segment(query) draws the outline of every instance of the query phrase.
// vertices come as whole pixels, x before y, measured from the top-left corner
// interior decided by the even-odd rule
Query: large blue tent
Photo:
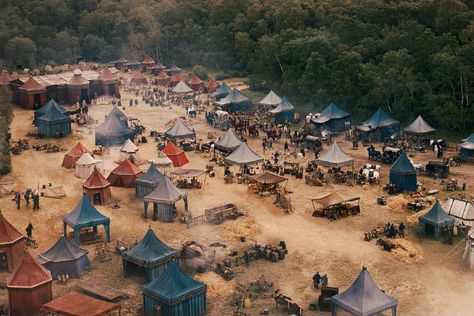
[[[219,88],[216,92],[210,94],[210,96],[216,99],[217,100],[219,100],[226,97],[231,91],[231,90],[228,85],[224,82],[223,81]]]
[[[122,145],[127,139],[134,140],[135,136],[135,132],[127,126],[126,122],[117,114],[118,112],[112,113],[108,115],[103,123],[96,127],[95,132],[95,142],[97,145],[101,145],[105,147],[110,147]]]
[[[384,141],[389,139],[393,137],[398,137],[400,132],[400,123],[389,114],[385,112],[382,108],[379,108],[370,118],[361,125],[356,127],[362,132],[362,136],[368,138],[371,133],[373,140]]]
[[[107,118],[111,116],[113,116],[116,118],[125,125],[128,126],[128,117],[116,106],[114,106],[110,113],[106,116]]]
[[[71,120],[68,114],[63,114],[62,111],[56,102],[49,107],[48,111],[37,119],[38,128],[39,128],[38,132],[40,136],[47,137],[57,137],[62,136],[66,134],[71,134]]]
[[[102,225],[104,226],[106,237],[107,242],[110,242],[110,219],[99,212],[91,203],[87,196],[88,195],[83,195],[79,202],[73,210],[68,213],[62,215],[63,220],[64,236],[67,236],[67,224],[74,229],[74,239],[79,240],[81,230],[88,227],[92,227],[95,234],[97,231],[97,226]]]
[[[337,133],[349,130],[351,126],[351,115],[343,110],[337,105],[335,103],[331,102],[320,114],[318,118],[314,118],[310,121],[314,124],[318,130],[326,129],[333,133]]]
[[[269,112],[275,115],[275,123],[280,124],[287,123],[288,121],[290,124],[293,120],[294,116],[294,107],[285,96],[281,101],[277,106],[277,107],[271,110],[269,110]]]
[[[72,278],[79,278],[86,270],[90,268],[90,262],[88,256],[88,251],[75,243],[62,236],[52,247],[38,256],[37,260],[49,270],[51,271],[52,278],[55,279],[59,275],[68,275]]]
[[[474,157],[474,133],[469,136],[470,137],[465,138],[459,146],[460,146],[460,156],[465,158]]]
[[[130,275],[140,271],[144,272],[148,281],[151,281],[155,279],[165,272],[168,266],[172,262],[176,262],[179,260],[180,252],[168,246],[164,243],[156,236],[151,228],[149,228],[143,239],[135,246],[129,250],[123,253],[123,265],[124,277],[128,277]]]
[[[156,167],[153,162],[151,163],[146,173],[139,178],[135,181],[136,189],[136,197],[143,197],[151,193],[161,180],[164,176]]]
[[[245,111],[250,109],[252,104],[251,103],[251,99],[243,94],[238,90],[235,87],[226,97],[216,103],[216,104],[227,107],[228,111],[232,113],[235,112]]]
[[[36,127],[38,124],[38,118],[45,114],[54,106],[59,108],[60,112],[64,114],[65,115],[69,115],[69,114],[68,110],[58,103],[53,99],[50,99],[46,104],[38,109],[34,112],[34,119],[33,123]]]
[[[440,234],[441,228],[446,227],[453,228],[455,221],[454,217],[451,217],[448,213],[444,211],[439,202],[440,201],[436,201],[436,202],[429,212],[424,215],[419,217],[419,222],[425,224],[425,233],[434,235],[435,238],[438,239]]]
[[[162,316],[201,316],[206,314],[206,285],[195,280],[180,270],[177,262],[173,262],[168,265],[167,270],[156,279],[142,287],[144,302],[144,307],[145,315],[150,316],[154,315],[155,306],[160,305]]]
[[[408,159],[405,153],[403,151],[391,167],[390,172],[390,183],[396,187],[398,192],[417,192],[417,180],[416,169]]]

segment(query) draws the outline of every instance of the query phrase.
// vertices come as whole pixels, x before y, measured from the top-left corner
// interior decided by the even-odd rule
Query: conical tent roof
[[[110,146],[120,145],[124,143],[126,139],[134,138],[135,132],[131,129],[122,121],[114,115],[109,115],[104,122],[96,127],[95,131],[95,135],[96,143],[106,147],[112,147]]]
[[[225,98],[220,101],[218,101],[218,103],[223,104],[228,104],[245,102],[249,102],[250,100],[251,99],[240,92],[240,91],[235,88],[234,88]]]
[[[137,183],[143,183],[156,184],[160,182],[164,176],[161,172],[158,171],[154,164],[155,163],[151,163],[148,169],[145,174],[136,180]],[[170,162],[171,164],[171,159]]]
[[[109,186],[110,186],[110,182],[99,172],[97,168],[94,168],[94,170],[83,185],[83,187],[90,189],[99,188],[103,188]]]
[[[7,288],[33,288],[48,282],[52,281],[51,273],[36,260],[32,257],[30,253],[26,252],[21,262],[13,272],[7,279]]]
[[[89,152],[89,150],[85,148],[82,144],[83,143],[78,142],[75,146],[68,151],[65,155],[79,158],[80,157],[86,152]]]
[[[195,280],[183,272],[181,270],[176,262],[172,262],[168,264],[166,271],[151,282],[143,285],[143,292],[150,295],[158,297],[168,304],[173,304],[181,301],[193,296],[197,293],[201,293],[206,291],[206,285]]]
[[[8,71],[4,70],[3,69],[0,75],[0,85],[5,85],[9,84],[12,79],[9,74]]]
[[[364,121],[364,125],[371,126],[372,128],[385,127],[397,124],[400,122],[395,119],[389,114],[385,112],[382,108],[379,108],[365,123]]]
[[[195,132],[187,126],[181,118],[177,118],[175,124],[169,129],[164,133],[165,137],[172,138],[172,139],[185,138],[191,138],[195,137]]]
[[[436,202],[428,213],[424,215],[419,217],[419,221],[422,222],[430,224],[436,226],[442,226],[445,224],[450,223],[454,223],[455,219],[447,214],[441,206],[438,200]]]
[[[331,298],[333,304],[349,312],[354,315],[366,316],[373,315],[396,306],[397,304],[397,300],[381,291],[375,283],[365,267],[364,267],[356,279],[349,288],[343,292],[336,295]]]
[[[354,161],[353,158],[346,154],[339,146],[336,142],[331,145],[328,151],[321,155],[316,161],[316,163],[324,166],[331,167],[340,167],[348,165],[353,165]]]
[[[178,73],[173,76],[172,76],[170,80],[174,83],[178,83],[185,80],[185,77],[180,73]]]
[[[156,236],[151,228],[149,228],[146,233],[142,240],[136,245],[129,250],[123,253],[123,258],[132,261],[142,263],[152,264],[166,259],[172,257],[179,257],[179,251],[175,250],[164,243]]]
[[[157,158],[151,161],[155,166],[167,166],[172,164],[172,162],[170,158],[167,157],[165,153],[162,152],[164,151],[158,151],[158,153]]]
[[[153,65],[155,64],[155,60],[149,55],[146,55],[144,58],[144,59],[142,63],[146,65]]]
[[[114,117],[116,118],[125,125],[128,126],[128,119],[126,115],[116,106],[113,106],[113,108],[110,112],[106,117],[106,121],[109,118]]]
[[[474,133],[468,137],[462,140],[464,141],[460,144],[460,148],[461,147],[468,150],[474,150]]]
[[[57,107],[62,114],[67,115],[69,114],[68,110],[66,109],[61,105],[57,103],[54,99],[50,99],[46,104],[34,112],[35,117],[35,121],[36,120],[43,115],[47,113],[51,110],[52,107]]]
[[[173,166],[176,167],[180,167],[188,163],[189,162],[183,150],[176,146],[172,141],[168,140],[167,144],[163,150],[163,153],[167,155],[169,159],[173,162]]]
[[[70,120],[70,118],[68,114],[64,114],[61,110],[57,103],[53,103],[53,104],[48,110],[45,114],[41,115],[38,119],[38,121],[45,121],[49,122],[60,121],[65,121]]]
[[[198,85],[203,84],[203,81],[198,77],[197,76],[193,76],[188,82],[188,84],[193,85]]]
[[[17,230],[13,225],[8,222],[0,211],[0,245],[10,244],[20,239],[24,238],[24,235]]]
[[[205,86],[208,91],[208,92],[212,93],[216,91],[217,91],[220,86],[220,84],[214,79],[209,79],[205,84]]]
[[[356,200],[361,198],[359,196],[349,195],[341,193],[342,192],[334,191],[336,192],[327,193],[321,196],[314,198],[312,198],[312,201],[316,201],[320,204],[325,208],[347,202]]]
[[[158,80],[163,80],[170,79],[170,77],[166,72],[162,71],[155,77]]]
[[[180,81],[176,86],[172,88],[171,92],[178,94],[182,94],[191,93],[195,91],[187,85],[184,81]]]
[[[96,163],[97,161],[87,152],[86,152],[82,154],[81,157],[77,160],[76,165],[92,165]]]
[[[264,184],[276,184],[285,181],[289,180],[288,179],[279,175],[266,171],[264,173],[253,175],[249,177],[257,182]]]
[[[449,198],[442,207],[450,216],[454,217],[457,223],[467,225],[473,227],[472,223],[474,220],[474,205],[472,201],[470,201],[454,198]]]
[[[232,164],[244,165],[248,165],[258,163],[264,160],[263,159],[263,158],[256,153],[251,149],[248,146],[245,142],[242,142],[237,149],[234,150],[230,155],[225,158],[226,161]]]
[[[420,115],[408,126],[403,130],[407,133],[409,133],[419,135],[427,134],[435,132],[435,129],[430,126]]]
[[[178,189],[171,181],[168,177],[164,176],[162,179],[151,193],[144,197],[144,201],[158,202],[170,204],[174,204],[175,203],[182,198],[186,197],[186,193]]]
[[[88,254],[89,251],[81,247],[75,243],[70,241],[66,238],[63,235],[52,247],[38,256],[38,261],[42,264],[49,262],[61,262],[75,260],[83,256]]]
[[[474,143],[474,133],[472,134],[468,137],[462,140],[463,142]]]
[[[92,226],[93,224],[98,225],[107,223],[111,222],[109,218],[101,214],[91,203],[89,199],[86,195],[83,195],[73,210],[67,213],[62,215],[63,221],[69,225],[78,228]]]
[[[136,153],[138,151],[138,147],[129,139],[128,138],[122,147],[120,151],[122,152],[129,153]]]
[[[339,106],[332,102],[321,112],[319,117],[312,119],[312,121],[316,123],[321,124],[325,123],[333,119],[340,119],[345,117],[350,116],[350,114],[341,109]]]
[[[167,69],[167,71],[172,72],[180,72],[181,70],[181,68],[180,68],[173,63],[171,67]]]
[[[392,166],[391,165],[390,173],[407,174],[417,173],[415,168],[411,163],[404,152],[402,152],[395,162],[394,162]]]
[[[82,71],[78,69],[76,69],[75,71],[74,69],[73,75],[68,84],[70,86],[82,86],[89,85],[89,81],[82,76]]]
[[[228,95],[231,91],[231,90],[228,85],[224,82],[223,81],[219,88],[216,92],[211,94],[211,96],[216,97],[224,97]]]
[[[294,107],[285,96],[275,109],[270,110],[269,112],[275,114],[283,112],[292,111],[294,110]]]
[[[125,159],[111,172],[112,174],[121,175],[136,175],[142,173],[142,170],[137,166],[127,159]]]
[[[235,133],[234,130],[229,128],[226,132],[222,139],[218,141],[215,143],[216,149],[218,149],[226,151],[232,151],[239,147],[242,142],[239,138]]]
[[[272,90],[258,103],[260,104],[270,106],[275,106],[279,105],[282,101],[282,99]]]
[[[105,68],[100,72],[99,76],[99,80],[109,82],[117,82],[119,81],[118,77],[111,72],[109,68]]]
[[[24,83],[23,85],[18,88],[21,90],[23,90],[29,92],[41,92],[46,90],[46,88],[41,85],[34,77],[29,77]]]

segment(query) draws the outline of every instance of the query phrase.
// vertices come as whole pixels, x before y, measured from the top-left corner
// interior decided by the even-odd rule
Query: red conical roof
[[[81,154],[87,153],[85,152],[91,153],[88,149],[83,146],[79,141],[72,149],[65,154],[67,156],[76,157],[74,158],[79,158],[83,155]]]
[[[175,75],[171,78],[171,82],[173,82],[177,83],[181,81],[184,81],[185,79],[185,77],[180,73],[179,73]]]
[[[0,77],[0,84],[9,84],[12,79],[9,74],[8,71],[4,70],[2,70]]]
[[[155,77],[157,80],[161,80],[170,79],[170,76],[165,73],[167,72],[162,71]]]
[[[193,85],[198,85],[203,83],[203,82],[199,77],[195,76],[193,77],[189,80],[188,84]]]
[[[176,167],[180,167],[188,163],[189,162],[183,150],[176,146],[172,141],[168,141],[167,145],[165,147],[162,152],[167,155],[169,159],[173,162],[173,166]]]
[[[94,170],[92,173],[83,185],[84,188],[92,189],[97,188],[102,188],[106,187],[110,185],[110,182],[96,169],[98,168],[94,168]]]
[[[89,81],[82,76],[82,71],[78,69],[75,69],[73,73],[73,77],[71,79],[68,84],[73,86],[77,86],[88,85],[89,83]]]
[[[104,81],[118,81],[118,79],[116,75],[112,74],[112,73],[108,68],[104,68],[100,73],[99,76],[99,80]]]
[[[166,145],[162,152],[168,156],[169,155],[177,155],[182,153],[183,152],[184,152],[181,148],[177,147],[173,142],[169,140]]]
[[[32,288],[48,282],[52,280],[51,273],[31,256],[31,254],[27,252],[24,256],[21,262],[12,274],[7,280],[7,288]]]
[[[19,89],[27,91],[43,91],[46,89],[33,77],[29,77],[26,81]]]
[[[136,175],[142,173],[142,170],[137,166],[127,159],[126,159],[121,162],[119,166],[118,166],[111,172],[112,174],[123,175]]]
[[[155,63],[155,61],[151,56],[147,55],[144,58],[144,59],[142,63],[146,65],[154,65]]]
[[[9,244],[10,244],[24,237],[24,235],[19,232],[13,225],[8,222],[0,211],[0,245]]]
[[[217,90],[220,86],[220,84],[214,79],[210,79],[212,80],[207,81],[205,85],[206,89],[211,93],[217,91]]]

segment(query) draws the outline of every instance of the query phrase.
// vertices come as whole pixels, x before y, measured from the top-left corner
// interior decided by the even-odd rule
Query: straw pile
[[[217,297],[231,295],[234,291],[235,285],[235,281],[226,281],[221,277],[214,272],[206,272],[208,273],[199,274],[194,276],[195,279],[206,284],[207,286],[207,297]]]
[[[408,240],[401,238],[397,238],[390,241],[396,246],[390,253],[392,256],[401,261],[408,263],[415,263],[419,262],[423,260],[422,252],[421,248],[416,246]]]
[[[387,203],[387,204],[392,211],[403,212],[406,208],[407,206],[409,201],[402,195],[396,195],[398,196],[388,198]]]
[[[260,231],[254,220],[248,217],[237,220],[224,222],[223,229],[219,234],[221,237],[227,240],[235,240],[241,237],[248,237],[256,234]]]

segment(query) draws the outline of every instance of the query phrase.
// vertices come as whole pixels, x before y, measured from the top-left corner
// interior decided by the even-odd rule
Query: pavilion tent
[[[173,166],[176,167],[181,167],[188,163],[189,162],[183,150],[175,145],[171,140],[168,140],[168,141],[162,152],[173,162]]]
[[[474,226],[474,205],[472,201],[464,200],[452,197],[447,200],[443,206],[443,209],[451,216],[455,219],[456,226],[457,225]]]
[[[71,211],[67,213],[62,215],[63,222],[64,236],[67,236],[67,227],[68,225],[73,228],[74,232],[74,240],[79,241],[81,229],[88,227],[92,227],[94,233],[97,233],[97,226],[102,225],[104,226],[106,237],[106,241],[110,243],[110,219],[99,212],[91,203],[86,195],[83,195],[80,199],[78,203]]]
[[[356,127],[368,138],[369,133],[375,133],[376,139],[382,141],[390,139],[394,136],[398,136],[400,129],[399,122],[390,115],[383,110],[384,109],[379,108],[370,118],[361,125]]]
[[[184,82],[186,78],[180,73],[176,73],[178,74],[173,75],[170,80],[171,85],[174,86],[181,82],[182,81]]]
[[[21,261],[24,254],[25,245],[26,237],[11,224],[7,221],[0,210],[0,252],[4,254],[5,260],[4,264],[1,268],[10,272],[11,272],[18,266]]]
[[[474,229],[472,228],[471,228],[468,233],[466,240],[466,244],[464,252],[462,258],[462,264],[467,267],[471,270],[474,270]]]
[[[405,128],[404,127],[404,132],[407,134],[413,134],[411,135],[421,136],[433,133],[435,132],[435,129],[433,128],[419,115],[414,121]]]
[[[120,153],[120,161],[122,161],[126,159],[128,159],[134,162],[134,163],[138,163],[139,162],[138,151],[139,150],[137,146],[129,139],[127,139],[122,147],[121,146]]]
[[[230,155],[225,158],[226,161],[231,164],[244,165],[249,165],[258,163],[263,161],[263,158],[256,153],[251,149],[248,147],[247,143],[243,142],[242,142],[237,149],[234,150]]]
[[[101,174],[97,168],[94,168],[94,170],[83,185],[83,190],[84,194],[86,194],[89,199],[93,204],[97,204],[104,205],[109,203],[111,199],[111,185],[109,181]]]
[[[110,147],[122,145],[127,139],[133,140],[135,137],[135,131],[131,129],[114,115],[109,115],[104,122],[95,128],[95,143],[102,146],[106,147]]]
[[[438,200],[436,202],[428,213],[419,217],[419,222],[425,224],[425,233],[429,234],[434,235],[435,239],[438,239],[442,228],[447,227],[451,229],[454,227],[455,219],[446,213],[443,209]]]
[[[391,185],[395,186],[398,192],[417,192],[417,180],[416,169],[408,159],[405,153],[403,151],[391,167],[389,179]]]
[[[101,300],[76,292],[70,292],[43,305],[41,309],[44,313],[55,315],[80,316],[102,316],[113,315],[112,313],[119,310],[119,316],[121,308],[120,304],[113,303]]]
[[[179,81],[171,90],[172,93],[179,94],[184,94],[193,93],[194,91],[190,86],[183,81]]]
[[[36,127],[38,124],[38,118],[47,113],[51,110],[52,107],[57,107],[61,113],[67,116],[69,115],[69,111],[62,106],[53,99],[50,99],[45,105],[34,111],[34,119],[33,123]]]
[[[165,70],[168,74],[172,76],[181,72],[183,70],[177,66],[173,63],[169,68]]]
[[[222,83],[219,87],[214,93],[210,93],[210,96],[216,99],[217,100],[219,100],[228,96],[231,91],[230,87],[224,82],[222,82]]]
[[[229,128],[226,132],[222,138],[215,143],[215,148],[220,151],[230,153],[239,147],[242,142],[238,136],[235,133],[233,129]]]
[[[161,305],[162,315],[171,316],[202,316],[206,314],[206,285],[193,279],[182,271],[177,262],[171,262],[168,266],[167,270],[157,278],[151,282],[142,286],[145,316],[154,316],[155,305]]]
[[[280,176],[276,174],[266,171],[263,173],[254,175],[250,175],[249,178],[259,183],[264,184],[277,184],[286,181],[288,181],[288,178]]]
[[[167,72],[161,71],[155,78],[157,84],[160,85],[166,86],[167,85],[170,83],[170,78],[172,78],[165,73]]]
[[[0,85],[9,85],[12,80],[12,79],[9,74],[7,70],[3,69],[0,75]]]
[[[280,124],[282,124],[288,122],[292,122],[294,118],[294,107],[289,101],[286,97],[284,97],[277,107],[269,111],[269,113],[271,113],[275,115],[275,123]]]
[[[333,133],[337,133],[349,130],[351,126],[351,115],[343,110],[337,105],[332,102],[320,113],[319,117],[312,118],[311,121],[316,127],[316,129],[321,130],[328,130]]]
[[[216,102],[217,105],[223,106],[227,106],[229,112],[237,112],[249,110],[251,107],[251,99],[245,95],[235,88],[227,95],[227,96],[219,101]]]
[[[148,81],[146,77],[142,74],[138,72],[136,72],[130,76],[129,83],[132,85],[147,85],[148,83]]]
[[[334,168],[344,167],[349,165],[353,166],[354,162],[354,159],[345,153],[339,146],[335,141],[330,148],[317,159],[316,160],[316,164],[324,166]]]
[[[465,158],[474,157],[474,133],[467,138],[463,139],[462,143],[459,145],[460,149],[460,156]]]
[[[158,171],[164,175],[170,175],[170,174],[173,170],[173,161],[164,154],[163,151],[158,151],[158,154],[156,158],[152,160],[149,160],[149,162],[154,164]]]
[[[128,117],[120,110],[118,106],[113,106],[112,110],[109,113],[106,117],[106,119],[110,117],[114,117],[118,119],[122,124],[128,127]]]
[[[172,140],[181,139],[194,139],[195,137],[195,131],[187,126],[186,125],[182,119],[178,117],[174,125],[166,131],[164,132],[164,136],[169,139],[174,139]]]
[[[89,152],[90,154],[90,151],[86,148],[79,142],[65,154],[64,159],[63,157],[62,167],[70,169],[75,167],[75,165],[77,161],[84,153]]]
[[[204,85],[205,88],[207,92],[208,93],[210,94],[215,92],[219,89],[220,85],[215,79],[209,79]]]
[[[188,82],[188,84],[192,89],[192,90],[196,91],[200,91],[204,86],[204,82],[198,77],[197,76],[193,76]]]
[[[172,222],[175,217],[175,203],[182,199],[184,200],[185,208],[185,214],[188,213],[188,205],[187,194],[179,189],[173,184],[169,178],[165,176],[158,184],[152,192],[144,197],[144,218],[148,218],[148,214],[147,211],[149,202],[153,203],[153,220],[157,220],[167,222]]]
[[[108,177],[112,171],[117,165],[111,158],[107,158],[98,162],[97,161],[96,168],[99,172],[102,175],[106,178],[108,178]]]
[[[63,114],[59,107],[53,104],[46,113],[40,116],[37,121],[39,130],[38,131],[40,136],[52,137],[56,137],[61,136],[65,134],[71,134],[71,120],[68,114]]]
[[[282,101],[282,100],[272,89],[259,103],[259,104],[270,107],[275,107],[279,105]]]
[[[56,278],[60,275],[67,275],[72,278],[78,278],[90,268],[90,262],[88,256],[89,251],[86,249],[81,247],[74,242],[68,240],[65,236],[61,236],[53,246],[46,251],[40,254],[37,258],[38,262],[47,268],[51,272],[52,278]]]
[[[111,172],[107,179],[111,184],[112,186],[127,187],[129,188],[134,186],[136,181],[139,177],[143,175],[143,171],[129,160],[125,159]]]
[[[75,167],[75,176],[82,179],[86,179],[93,173],[95,166],[97,162],[88,152],[85,152],[77,161]]]
[[[50,272],[33,258],[30,253],[26,252],[21,261],[12,274],[7,279],[6,285],[8,293],[9,315],[22,316],[28,316],[37,315],[40,311],[42,305],[52,300],[52,278]]]
[[[179,261],[180,252],[170,247],[161,241],[155,234],[150,227],[141,241],[136,245],[122,254],[123,267],[124,277],[128,277],[136,272],[140,272],[140,270],[144,270],[147,282],[154,280],[166,271],[168,264]]]
[[[356,196],[352,195],[344,194],[338,191],[334,191],[336,192],[326,193],[321,196],[314,198],[311,199],[313,203],[316,202],[324,207],[322,208],[328,208],[332,206],[338,205],[360,200],[360,196]]]
[[[154,164],[155,163],[151,163],[146,173],[136,180],[135,184],[136,188],[136,197],[143,197],[151,193],[161,180],[164,176],[160,171],[159,172]]]
[[[145,54],[144,59],[142,63],[144,67],[145,66],[147,68],[151,67],[155,65],[155,61],[150,55],[146,55]]]
[[[344,292],[337,294],[331,298],[332,311],[332,315],[336,316],[338,309],[340,309],[356,316],[375,316],[386,310],[390,309],[392,316],[396,316],[397,301],[396,299],[386,294],[381,290],[378,287],[364,266],[362,270],[355,281]]]

